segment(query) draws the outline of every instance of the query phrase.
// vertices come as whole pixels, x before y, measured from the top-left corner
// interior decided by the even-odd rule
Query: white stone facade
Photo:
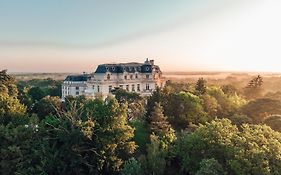
[[[125,90],[129,92],[134,92],[139,94],[143,96],[148,96],[158,87],[162,88],[165,84],[164,78],[162,77],[162,73],[158,65],[154,65],[154,60],[150,60],[146,59],[145,63],[129,63],[109,64],[105,64],[99,65],[94,73],[90,74],[76,75],[72,76],[68,76],[63,83],[62,88],[62,99],[64,100],[66,96],[75,96],[84,95],[87,97],[94,98],[97,96],[101,96],[105,98],[107,95],[111,93],[113,89],[120,88]]]

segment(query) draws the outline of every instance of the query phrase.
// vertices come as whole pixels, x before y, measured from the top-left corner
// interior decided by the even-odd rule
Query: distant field
[[[70,74],[73,74],[71,73],[10,73],[15,76],[17,80],[22,80],[26,81],[34,79],[45,79],[50,78],[56,80],[61,80],[65,79],[66,76]]]
[[[242,79],[251,77],[259,74],[263,76],[264,77],[281,77],[281,73],[268,73],[248,72],[163,72],[164,77],[169,80],[169,79],[174,80],[181,80],[188,79],[193,80],[191,79],[197,80],[197,79],[202,77],[206,79],[211,79],[216,80],[229,78],[233,78]],[[49,78],[57,80],[63,80],[67,75],[72,74],[78,74],[76,73],[12,73],[16,78],[18,80],[23,80],[40,79],[44,79]]]
[[[233,78],[238,79],[247,79],[250,77],[258,75],[262,75],[264,77],[281,77],[281,73],[268,73],[250,72],[164,72],[163,74],[167,79],[176,80],[183,80],[187,79],[192,80],[196,80],[201,77],[208,80],[208,79],[212,80],[229,79]]]

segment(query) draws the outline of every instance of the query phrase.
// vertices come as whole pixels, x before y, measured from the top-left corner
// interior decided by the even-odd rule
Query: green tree
[[[197,82],[196,83],[195,90],[197,95],[202,95],[206,93],[206,80],[202,79],[204,78],[199,78]]]
[[[160,88],[156,88],[155,92],[154,90],[152,94],[149,98],[148,97],[146,108],[146,115],[149,121],[150,118],[149,117],[151,116],[151,112],[153,111],[155,103],[161,103],[165,105],[165,101],[163,101],[167,98],[165,98],[163,92]]]
[[[150,128],[152,133],[159,137],[159,139],[163,141],[165,144],[169,144],[173,142],[176,138],[175,132],[167,120],[167,116],[166,118],[163,113],[163,109],[160,103],[155,103],[155,106],[153,112],[151,113],[151,117]]]
[[[227,173],[225,172],[224,171],[222,166],[216,159],[212,158],[210,159],[203,159],[200,163],[200,168],[196,173],[195,175],[224,175]]]
[[[239,129],[227,119],[218,119],[200,126],[194,133],[185,133],[182,137],[178,139],[175,147],[175,151],[180,160],[183,172],[192,174],[196,174],[203,166],[199,164],[205,159],[215,159],[224,169],[229,174],[278,174],[281,169],[280,152],[281,154],[281,134],[264,125],[253,125],[243,124]]]
[[[112,98],[104,102],[97,99],[88,101],[85,105],[85,114],[92,116],[96,123],[94,130],[95,130],[92,140],[96,142],[97,148],[97,152],[99,155],[100,159],[98,163],[98,169],[103,173],[108,174],[120,171],[124,161],[128,159],[135,152],[136,148],[135,142],[133,140],[134,133],[134,129],[128,124],[127,111],[127,106],[119,104],[117,100]]]
[[[247,101],[238,95],[237,94],[231,95],[225,95],[221,88],[216,86],[212,86],[212,87],[207,88],[207,94],[215,98],[217,102],[218,106],[217,107],[217,116],[221,118],[228,117],[229,117],[235,114],[239,114],[241,109],[247,102]]]
[[[232,96],[236,94],[237,94],[238,91],[236,87],[230,84],[226,84],[228,85],[223,85],[221,88],[224,93],[224,94],[228,95],[232,95]]]
[[[44,171],[41,166],[37,166],[40,161],[40,157],[37,154],[36,146],[38,146],[39,135],[38,132],[38,120],[34,117],[19,116],[22,122],[11,122],[6,125],[0,125],[0,138],[1,142],[0,147],[0,174],[6,175],[7,174],[44,174]]]
[[[217,98],[213,98],[215,97],[208,95],[210,94],[205,94],[201,97],[203,101],[203,106],[204,110],[209,116],[213,118],[217,116],[218,115],[219,105],[216,99]]]
[[[245,115],[241,114],[234,114],[234,115],[228,118],[229,119],[233,122],[232,123],[238,126],[241,126],[243,124],[247,124],[248,122],[248,124],[252,123],[252,119]]]
[[[17,96],[18,93],[17,88],[15,84],[15,78],[12,76],[8,74],[7,75],[7,70],[1,70],[0,73],[0,94],[2,91],[3,90],[8,93],[9,96],[13,96],[13,97]]]
[[[28,93],[30,97],[31,97],[34,102],[37,101],[38,101],[44,97],[45,95],[44,91],[39,87],[33,87],[29,89]]]
[[[198,124],[199,123],[203,123],[207,121],[206,114],[203,108],[201,99],[197,96],[189,92],[183,92],[175,94],[171,94],[165,107],[165,111],[166,115],[173,126],[173,128],[178,129],[178,130],[187,128],[190,123]]]
[[[263,93],[263,78],[259,75],[256,77],[255,77],[249,81],[248,85],[244,88],[244,95],[249,99],[254,99],[262,97]]]
[[[28,93],[29,88],[28,90],[28,88],[21,85],[17,85],[18,93],[17,99],[18,98],[20,102],[20,103],[25,105],[26,106],[28,111],[29,111],[32,106],[33,102],[31,98]]]
[[[128,115],[129,119],[139,119],[143,117],[145,113],[145,103],[144,99],[139,95],[140,94],[128,92],[122,89],[117,89],[113,91],[115,92],[114,93],[115,97],[118,101],[118,102],[123,104],[128,103]]]
[[[145,174],[159,175],[163,175],[165,171],[166,165],[167,164],[165,158],[166,160],[167,155],[167,151],[162,149],[161,142],[156,135],[151,135],[150,140],[151,138],[151,143],[147,145],[147,155],[142,157],[141,158],[141,163],[143,167],[142,169],[145,171]]]
[[[143,173],[143,171],[141,167],[141,163],[137,160],[134,158],[132,158],[126,161],[125,162],[124,167],[121,172],[122,175],[142,175]]]
[[[59,97],[54,97],[46,96],[34,104],[33,109],[32,107],[32,112],[36,113],[40,119],[42,119],[47,116],[50,115],[56,115],[60,112],[61,106],[61,102]]]
[[[271,127],[273,130],[281,132],[281,115],[271,115],[267,116],[264,120],[263,123]]]
[[[262,99],[257,99],[253,101],[250,101],[247,105],[243,106],[242,111],[245,114],[250,118],[252,119],[254,123],[262,123],[266,116],[273,114],[281,114],[281,103],[280,101],[267,98],[260,98]]]
[[[17,98],[18,93],[14,78],[6,73],[6,71],[1,71],[0,74],[0,124],[4,124],[5,125],[9,123],[13,118],[17,118],[25,115],[26,109],[26,107],[20,103],[20,102]]]

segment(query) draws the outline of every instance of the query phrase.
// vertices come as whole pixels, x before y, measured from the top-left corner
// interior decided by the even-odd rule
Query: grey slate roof
[[[113,73],[121,73],[126,72],[133,73],[137,72],[144,73],[151,73],[152,71],[152,65],[148,64],[137,63],[133,62],[134,63],[129,63],[111,64],[102,64],[98,66],[95,72],[96,73],[106,73],[107,71]],[[159,70],[159,68],[157,65],[156,68],[157,66]]]
[[[86,74],[82,74],[84,75],[70,75],[66,77],[64,81],[86,81],[90,79],[91,78],[90,75]]]

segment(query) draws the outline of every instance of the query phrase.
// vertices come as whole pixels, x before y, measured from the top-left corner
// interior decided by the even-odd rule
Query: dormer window
[[[146,67],[146,70],[149,71],[149,67]]]
[[[106,67],[106,71],[109,71],[109,69],[110,68]]]
[[[115,71],[115,67],[112,67],[112,71]]]
[[[133,70],[131,69],[133,68],[129,67],[129,71]]]

